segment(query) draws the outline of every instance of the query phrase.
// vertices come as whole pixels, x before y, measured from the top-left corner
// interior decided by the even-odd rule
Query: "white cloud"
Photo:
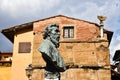
[[[120,34],[117,38],[118,41],[120,41]]]
[[[45,15],[53,14],[51,13],[56,14],[54,13],[61,14],[66,14],[70,16],[72,16],[78,18],[84,19],[90,21],[96,22],[97,21],[97,17],[95,16],[100,15],[105,15],[109,17],[111,17],[117,14],[117,15],[120,14],[115,12],[119,10],[116,6],[116,4],[118,0],[109,0],[103,1],[105,0],[101,1],[92,0],[88,1],[90,0],[84,0],[78,1],[80,0],[73,0],[75,1],[71,0],[67,1],[68,0],[1,0],[0,3],[0,8],[3,12],[8,13],[13,17],[24,16],[36,16],[41,14],[44,15],[44,13],[48,13]],[[54,11],[55,8],[59,8],[57,9]]]
[[[112,59],[114,55],[116,50],[120,50],[120,35],[119,31],[115,33],[112,40],[111,44],[109,48],[110,48],[111,61],[111,64],[112,62],[113,64]]]
[[[2,0],[1,3],[0,9],[4,12],[8,13],[12,16],[14,17],[18,17],[18,15],[24,15],[22,16],[27,15],[31,15],[32,13],[33,16],[36,15],[36,13],[38,16],[37,12],[38,13],[42,12],[41,13],[44,11],[48,12],[46,11],[48,10],[56,5],[58,5],[60,1],[61,0],[46,0],[48,1],[44,0]]]

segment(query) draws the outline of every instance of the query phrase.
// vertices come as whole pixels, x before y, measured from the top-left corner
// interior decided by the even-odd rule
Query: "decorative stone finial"
[[[107,17],[103,16],[97,16],[100,21],[100,39],[104,39],[104,31],[103,27],[104,25],[103,21],[105,21]]]
[[[98,16],[98,18],[100,21],[100,26],[104,26],[103,20],[104,21],[108,18],[105,16]]]

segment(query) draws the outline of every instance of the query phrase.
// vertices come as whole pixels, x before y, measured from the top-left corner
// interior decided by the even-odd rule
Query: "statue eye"
[[[55,30],[55,32],[58,32],[58,30]]]
[[[55,29],[55,32],[59,32],[58,28],[56,31]]]

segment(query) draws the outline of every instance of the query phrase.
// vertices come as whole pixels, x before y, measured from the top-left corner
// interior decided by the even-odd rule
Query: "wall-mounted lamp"
[[[25,69],[26,73],[26,75],[28,78],[28,80],[31,80],[32,73],[33,71],[32,64],[29,64],[27,68]]]

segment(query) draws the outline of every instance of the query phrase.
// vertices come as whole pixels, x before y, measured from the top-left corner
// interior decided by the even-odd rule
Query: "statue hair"
[[[55,24],[49,24],[44,30],[43,35],[43,39],[46,39],[51,33],[53,27],[58,27],[59,29],[59,25]]]

